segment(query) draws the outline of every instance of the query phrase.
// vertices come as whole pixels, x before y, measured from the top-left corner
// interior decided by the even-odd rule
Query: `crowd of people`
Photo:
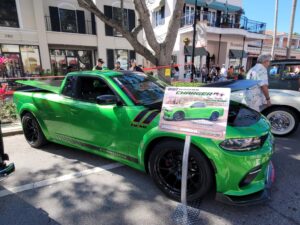
[[[131,71],[144,72],[142,68],[140,67],[142,66],[137,65],[136,61],[135,59],[131,59],[129,63],[129,70]],[[105,67],[104,68],[104,63],[105,63],[103,59],[99,58],[97,61],[97,65],[95,66],[94,66],[93,70],[100,70],[100,71],[105,69],[109,69]],[[114,69],[113,70],[117,71],[121,71],[125,69],[121,68],[121,63],[118,61],[116,61],[114,65]]]
[[[243,66],[237,67],[239,68],[233,68],[235,67],[231,65],[229,68],[226,68],[224,63],[221,68],[217,65],[213,65],[213,66],[209,68],[208,68],[205,63],[199,70],[197,74],[196,72],[198,78],[204,83],[208,83],[220,81],[231,80],[240,80],[245,79],[245,71]]]

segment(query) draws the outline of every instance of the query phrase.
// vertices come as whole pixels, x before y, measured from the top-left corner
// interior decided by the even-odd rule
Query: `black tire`
[[[42,131],[38,122],[34,116],[30,113],[26,113],[22,118],[22,125],[25,137],[30,146],[35,148],[39,148],[48,143]]]
[[[173,120],[177,121],[181,121],[184,120],[185,116],[184,112],[180,111],[179,112],[175,112],[173,116]]]
[[[148,169],[152,178],[157,186],[169,197],[174,200],[180,201],[181,195],[181,166],[184,144],[184,142],[175,140],[171,140],[162,142],[154,146],[153,150],[150,155],[148,163]],[[189,159],[189,164],[187,190],[187,201],[193,201],[202,198],[208,191],[211,187],[213,183],[213,174],[210,166],[208,161],[205,157],[200,151],[200,150],[192,146],[191,146],[190,150]]]
[[[271,132],[276,136],[282,137],[290,135],[296,131],[299,125],[299,115],[296,110],[281,106],[277,106],[279,107],[272,107],[267,109],[263,111],[263,114],[267,117],[271,124]],[[280,116],[275,116],[277,115],[282,115]]]
[[[212,121],[217,121],[219,117],[219,112],[213,112],[210,117],[209,120]]]

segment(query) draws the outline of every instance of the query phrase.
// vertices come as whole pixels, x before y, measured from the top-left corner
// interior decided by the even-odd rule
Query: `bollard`
[[[4,152],[4,147],[2,131],[1,124],[1,119],[0,122],[0,179],[7,176],[13,172],[15,171],[15,165],[12,163],[11,163],[8,165],[6,165],[5,161],[9,160],[9,159],[8,155]]]

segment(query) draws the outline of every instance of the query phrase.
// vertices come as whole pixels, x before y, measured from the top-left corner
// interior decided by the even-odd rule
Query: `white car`
[[[299,124],[300,112],[300,92],[296,91],[289,90],[273,89],[269,89],[272,106],[269,107],[263,110],[262,112],[269,120],[271,124],[272,133],[277,136],[285,136],[294,133],[297,129]],[[232,92],[231,99],[238,102],[245,103],[244,96],[245,95],[244,91]]]

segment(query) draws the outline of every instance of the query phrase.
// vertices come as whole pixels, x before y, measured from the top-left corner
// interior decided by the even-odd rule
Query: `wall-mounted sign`
[[[195,136],[223,140],[225,139],[229,106],[230,96],[231,90],[228,88],[220,88],[174,87],[167,87],[165,92],[160,121],[159,126],[161,130]]]

